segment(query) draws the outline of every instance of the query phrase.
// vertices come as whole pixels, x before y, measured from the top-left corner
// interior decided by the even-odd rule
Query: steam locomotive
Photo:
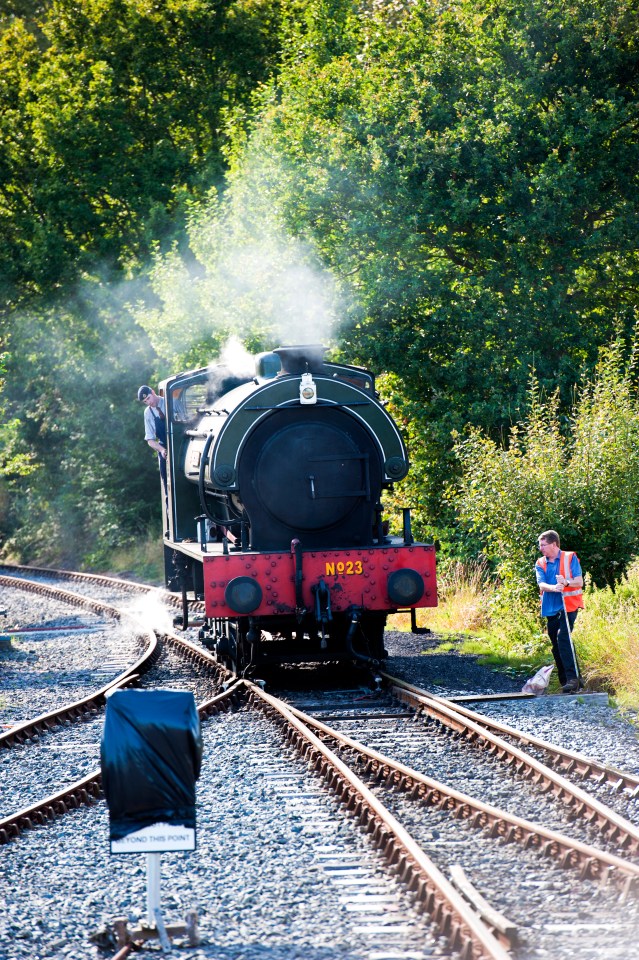
[[[437,604],[434,546],[413,542],[408,508],[404,512],[402,536],[389,536],[380,497],[408,472],[407,452],[396,425],[376,396],[374,376],[363,368],[326,361],[322,345],[285,346],[255,357],[255,375],[237,377],[221,365],[182,373],[159,384],[166,403],[167,443],[167,529],[164,540],[167,588],[182,595],[185,624],[191,599],[204,600],[205,614],[199,637],[235,673],[252,672],[264,663],[356,661],[375,666],[385,657],[384,630],[388,613],[410,609],[415,627],[415,609]]]

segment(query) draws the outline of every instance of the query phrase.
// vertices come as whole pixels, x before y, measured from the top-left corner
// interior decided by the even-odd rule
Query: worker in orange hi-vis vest
[[[558,673],[558,677],[564,693],[575,693],[583,686],[572,640],[572,631],[579,609],[583,608],[583,578],[581,566],[577,555],[573,552],[560,550],[560,537],[555,530],[549,530],[539,535],[539,548],[543,556],[536,561],[535,571],[541,597],[541,615],[547,618],[547,628]]]

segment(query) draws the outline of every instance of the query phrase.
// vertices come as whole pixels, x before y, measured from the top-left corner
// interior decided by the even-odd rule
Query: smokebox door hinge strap
[[[303,555],[301,542],[297,539],[291,540],[291,553],[294,557],[295,561],[295,587],[296,609],[296,616],[299,623],[307,612],[304,605],[302,585],[303,581]]]

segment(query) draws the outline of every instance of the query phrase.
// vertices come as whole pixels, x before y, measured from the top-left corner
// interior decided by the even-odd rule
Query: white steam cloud
[[[160,593],[152,592],[136,596],[123,606],[123,611],[147,629],[156,631],[161,633],[173,631],[173,618],[174,614],[165,604]]]
[[[152,274],[153,288],[163,307],[137,316],[159,355],[171,368],[196,345],[212,340],[212,353],[232,336],[236,341],[260,343],[265,351],[276,346],[321,343],[329,347],[334,340],[334,327],[350,302],[351,292],[346,292],[322,263],[311,243],[290,234],[278,206],[278,193],[268,192],[273,173],[259,151],[252,152],[221,200],[214,194],[194,212],[189,223],[190,261],[175,251],[158,259]],[[238,368],[234,361],[228,365],[235,372]]]
[[[237,337],[231,337],[222,348],[218,359],[209,365],[208,378],[209,391],[212,396],[219,393],[223,381],[230,377],[247,380],[255,376],[255,357],[249,353]]]

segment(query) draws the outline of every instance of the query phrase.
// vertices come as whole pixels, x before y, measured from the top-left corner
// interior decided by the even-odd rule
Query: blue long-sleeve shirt
[[[535,568],[537,583],[556,584],[560,569],[561,554],[565,552],[561,550],[554,561],[547,559],[545,572],[537,560]],[[541,595],[541,615],[545,617],[553,616],[563,609],[562,594],[544,591]],[[570,568],[570,575],[571,579],[582,576],[582,571],[578,557],[573,553]]]

